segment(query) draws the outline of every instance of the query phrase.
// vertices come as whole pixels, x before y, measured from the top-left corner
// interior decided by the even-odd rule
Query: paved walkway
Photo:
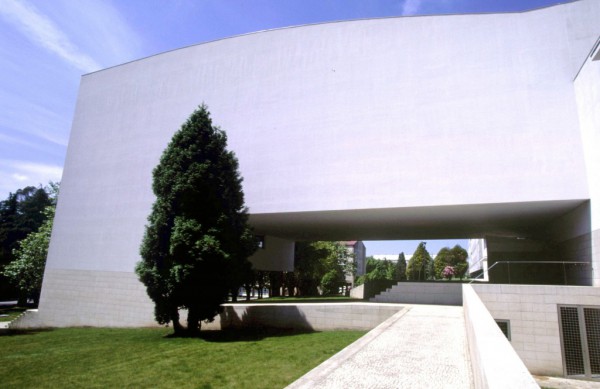
[[[577,380],[555,377],[538,376],[534,375],[535,380],[541,388],[556,389],[600,389],[600,382]]]
[[[308,388],[345,388],[416,388],[420,389],[451,388],[472,388],[472,381],[463,312],[462,307],[425,305],[412,305],[405,308],[360,339],[290,385],[289,389]]]

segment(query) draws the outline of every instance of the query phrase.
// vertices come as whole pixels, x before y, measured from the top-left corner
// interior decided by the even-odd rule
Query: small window
[[[500,329],[509,341],[511,340],[510,333],[510,321],[508,320],[501,319],[497,319],[495,320]]]

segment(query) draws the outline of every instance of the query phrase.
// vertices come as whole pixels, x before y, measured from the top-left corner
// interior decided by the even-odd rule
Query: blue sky
[[[46,184],[49,180],[60,181],[81,75],[132,60],[189,45],[250,32],[295,25],[362,18],[432,14],[520,11],[565,2],[568,0],[262,0],[105,0],[0,0],[0,199],[5,199],[9,193],[28,185]],[[402,242],[368,243],[368,254],[412,253],[419,242]],[[431,253],[445,243],[430,242]]]

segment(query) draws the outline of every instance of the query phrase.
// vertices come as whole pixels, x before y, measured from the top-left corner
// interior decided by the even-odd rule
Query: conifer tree
[[[146,287],[148,294],[155,304],[155,319],[163,325],[172,321],[176,336],[185,333],[179,321],[179,308],[188,309],[187,332],[193,336],[199,331],[201,320],[211,321],[221,310],[220,304],[227,301],[229,291],[239,287],[242,277],[237,273],[248,266],[247,259],[256,249],[255,240],[248,223],[237,160],[233,152],[226,150],[227,138],[225,133],[213,125],[207,107],[202,104],[189,118],[174,135],[153,172],[153,189],[156,199],[149,217],[140,251],[142,259],[136,266],[136,272]]]
[[[396,264],[395,275],[395,280],[398,281],[402,281],[406,280],[406,271],[407,265],[404,253],[402,252],[398,255],[398,260]]]
[[[433,261],[430,255],[425,246],[427,242],[421,242],[418,246],[413,255],[409,261],[406,272],[408,280],[421,281],[433,278]]]

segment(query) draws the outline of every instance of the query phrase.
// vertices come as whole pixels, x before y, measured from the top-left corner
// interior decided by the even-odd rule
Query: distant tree
[[[395,275],[394,279],[397,281],[405,281],[406,279],[406,271],[407,265],[404,253],[402,252],[401,252],[398,257],[395,268]]]
[[[370,256],[366,258],[366,267],[367,271],[364,275],[357,278],[354,285],[360,285],[366,282],[375,282],[387,280],[392,281],[396,280],[397,275],[396,274],[397,269],[395,263],[386,259],[382,260],[378,260]]]
[[[210,321],[223,310],[220,305],[227,300],[230,290],[241,287],[239,271],[244,268],[248,258],[256,249],[256,242],[248,223],[237,160],[233,152],[226,150],[227,138],[225,133],[213,125],[207,107],[202,104],[189,118],[174,135],[153,172],[153,191],[156,196],[140,250],[142,260],[136,265],[136,272],[146,287],[148,294],[155,304],[155,317],[158,323],[165,324],[173,322],[175,334],[180,335],[185,332],[179,321],[179,308],[188,308],[187,332],[192,335],[200,331],[200,321]]]
[[[23,239],[30,233],[37,230],[46,219],[44,212],[45,208],[52,205],[52,200],[44,188],[29,186],[9,194],[8,198],[0,203],[0,240],[1,244],[0,259],[1,263],[6,263],[12,261],[12,250],[17,247],[17,242]]]
[[[299,284],[298,275],[296,271],[289,271],[287,272],[283,272],[282,277],[282,286],[284,290],[284,295],[286,295],[286,290],[288,296],[297,296],[299,288]]]
[[[31,298],[35,306],[38,306],[47,255],[52,229],[55,209],[54,206],[48,206],[44,212],[46,219],[37,231],[31,233],[25,238],[18,243],[18,247],[14,251],[15,259],[5,267],[2,273],[8,280],[12,284],[18,288],[20,302],[26,301]]]
[[[394,279],[395,268],[394,264],[386,259],[382,260],[379,260],[375,267],[371,272],[367,273],[366,280],[369,281],[390,280]]]
[[[451,267],[453,271],[453,276],[458,277],[462,279],[467,271],[468,265],[467,259],[468,255],[467,251],[458,244],[451,249],[447,247],[442,248],[438,253],[434,261],[434,269],[436,278],[448,278],[448,275],[444,276],[444,271],[447,267]],[[445,274],[449,274],[448,270]]]
[[[460,279],[464,278],[469,266],[468,263],[468,252],[463,248],[459,245],[455,245],[451,250],[452,254],[455,273],[455,276],[459,277]]]
[[[297,286],[299,294],[303,296],[314,296],[319,294],[320,287],[324,294],[336,294],[340,287],[345,285],[345,274],[353,269],[353,261],[349,260],[350,256],[344,246],[338,242],[329,242],[319,241],[317,242],[297,242],[295,246],[295,263],[294,272],[297,279]]]
[[[426,242],[421,242],[418,246],[416,250],[410,260],[407,266],[406,274],[408,280],[417,281],[421,281],[433,278],[433,261],[429,253],[426,248]]]
[[[444,278],[443,273],[445,268],[449,266],[453,269],[452,260],[452,256],[449,247],[445,247],[440,249],[437,254],[434,260],[434,270],[437,278]]]
[[[255,277],[256,279],[256,284],[258,292],[258,298],[261,299],[265,296],[263,296],[263,291],[268,288],[270,287],[270,282],[269,273],[271,272],[265,271],[255,271],[256,275]]]
[[[373,271],[377,266],[379,262],[380,261],[376,259],[372,256],[368,256],[367,258],[366,256],[365,274],[367,274]]]
[[[284,285],[284,273],[279,271],[268,271],[269,297],[277,297],[281,296],[281,290]]]
[[[323,276],[321,280],[321,286],[322,294],[326,296],[329,295],[335,295],[339,294],[340,287],[345,286],[345,278],[344,274],[334,269],[332,269]]]
[[[29,186],[18,190],[14,193],[10,193],[7,199],[0,202],[0,299],[13,298],[21,295],[19,303],[25,303],[23,295],[2,273],[2,269],[15,259],[14,251],[20,246],[17,244],[33,232],[37,231],[48,217],[45,209],[54,204],[58,189],[58,183],[51,182],[44,189],[41,185],[37,187]]]

